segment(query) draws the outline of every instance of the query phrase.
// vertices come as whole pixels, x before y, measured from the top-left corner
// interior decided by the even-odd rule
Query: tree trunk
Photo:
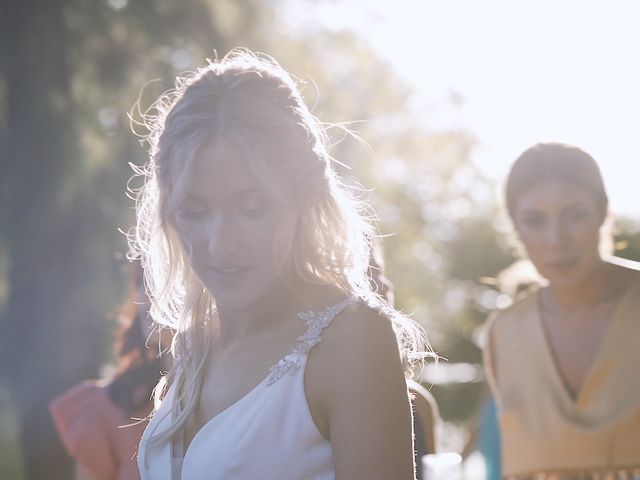
[[[96,374],[100,357],[96,355],[84,357],[87,349],[70,348],[69,341],[83,340],[82,329],[78,330],[88,305],[82,287],[88,283],[81,256],[87,239],[78,234],[77,218],[73,216],[81,206],[70,208],[74,201],[74,191],[69,188],[69,179],[77,170],[80,157],[74,134],[63,17],[63,0],[3,0],[1,32],[7,100],[7,116],[2,163],[4,204],[6,209],[1,219],[9,256],[9,298],[0,336],[1,362],[18,406],[26,475],[28,479],[57,479],[72,478],[71,463],[56,434],[47,407],[51,398],[76,381]]]

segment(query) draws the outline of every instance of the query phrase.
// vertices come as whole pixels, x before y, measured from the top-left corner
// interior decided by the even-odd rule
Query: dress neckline
[[[610,340],[615,333],[618,324],[624,316],[625,307],[629,299],[633,297],[633,292],[640,283],[634,281],[614,300],[615,304],[613,308],[609,322],[605,329],[594,356],[578,390],[573,394],[562,373],[557,359],[554,353],[548,333],[542,317],[541,300],[542,289],[537,289],[533,296],[535,305],[534,314],[536,326],[540,336],[545,359],[552,373],[552,378],[566,403],[574,408],[584,407],[583,399],[609,348]]]
[[[357,302],[359,298],[355,295],[350,295],[334,305],[326,307],[321,310],[309,310],[297,313],[297,317],[308,325],[305,333],[299,336],[292,351],[269,368],[269,373],[257,384],[246,393],[233,403],[226,407],[208,420],[199,428],[186,449],[184,447],[184,429],[180,430],[177,441],[170,441],[171,460],[184,463],[188,456],[192,446],[211,426],[230,414],[262,390],[273,385],[285,375],[293,375],[299,370],[302,364],[302,357],[307,355],[312,348],[321,341],[321,333],[341,311]],[[169,399],[173,405],[175,399],[173,394]],[[176,454],[175,449],[180,450],[181,455]],[[169,389],[174,392],[174,385]]]

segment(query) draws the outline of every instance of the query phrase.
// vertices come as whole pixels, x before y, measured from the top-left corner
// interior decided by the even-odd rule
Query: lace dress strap
[[[300,368],[301,362],[301,357],[307,354],[316,345],[321,341],[321,335],[324,330],[341,311],[358,302],[358,297],[353,295],[332,306],[320,311],[315,311],[311,310],[298,313],[298,318],[306,322],[307,326],[306,332],[302,335],[298,337],[292,352],[270,368],[270,372],[267,382],[268,386],[272,385],[286,374],[293,374]]]

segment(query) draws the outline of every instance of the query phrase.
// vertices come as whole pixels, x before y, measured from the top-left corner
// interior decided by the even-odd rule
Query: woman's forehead
[[[550,181],[539,182],[533,185],[521,194],[517,201],[517,210],[530,209],[560,209],[575,205],[580,205],[586,203],[593,203],[591,193],[585,189],[572,183],[560,180],[548,180]]]
[[[204,145],[199,151],[194,158],[193,166],[189,180],[187,189],[190,194],[201,197],[208,197],[215,194],[227,196],[253,190],[264,190],[263,184],[255,173],[249,168],[246,157],[243,153],[230,142],[224,139]]]

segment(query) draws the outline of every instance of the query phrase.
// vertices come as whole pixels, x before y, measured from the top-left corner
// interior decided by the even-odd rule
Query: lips
[[[210,268],[216,275],[222,278],[229,278],[229,279],[237,277],[247,272],[251,268],[248,266],[224,266],[220,265],[214,266],[211,265]]]

